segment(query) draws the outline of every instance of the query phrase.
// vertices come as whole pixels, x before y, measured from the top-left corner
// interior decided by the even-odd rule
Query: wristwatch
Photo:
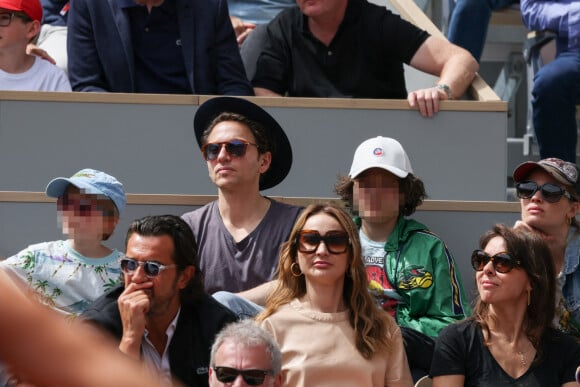
[[[447,96],[448,101],[449,100],[452,100],[453,98],[452,94],[451,89],[447,84],[437,84],[435,87],[436,89],[444,91]]]

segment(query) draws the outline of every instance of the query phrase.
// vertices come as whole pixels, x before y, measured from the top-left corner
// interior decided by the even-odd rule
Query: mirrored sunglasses
[[[536,182],[530,181],[525,181],[523,182],[516,183],[516,188],[517,196],[522,199],[529,199],[533,197],[535,193],[539,190],[541,193],[543,199],[547,202],[551,203],[555,203],[559,201],[564,196],[571,200],[575,200],[570,193],[561,187],[556,184],[552,183],[546,183],[542,185],[538,185]]]
[[[238,375],[242,375],[243,380],[249,385],[257,386],[263,384],[265,377],[271,372],[266,370],[253,369],[241,370],[233,368],[216,366],[214,370],[216,374],[216,378],[223,383],[231,383],[235,381]]]
[[[327,232],[323,237],[318,231],[312,230],[301,230],[297,236],[297,242],[298,250],[303,253],[314,253],[318,248],[321,242],[323,241],[329,253],[334,254],[338,254],[346,252],[351,243],[347,233],[339,231],[333,231]]]
[[[232,140],[227,142],[209,143],[202,146],[201,151],[205,160],[210,161],[215,160],[218,156],[222,148],[225,147],[226,152],[232,157],[243,157],[247,150],[248,145],[252,145],[257,147],[257,144],[251,143],[247,141],[241,140]]]
[[[474,270],[479,271],[483,271],[484,267],[491,261],[495,271],[502,273],[506,273],[510,272],[513,268],[520,265],[520,261],[513,259],[509,253],[505,252],[501,252],[491,256],[484,251],[479,249],[473,251],[471,258],[471,263]]]
[[[125,274],[130,275],[134,274],[137,269],[142,266],[144,269],[145,273],[148,278],[152,278],[156,277],[163,271],[177,266],[176,264],[164,265],[154,261],[138,261],[134,259],[124,257],[119,260],[121,269]]]

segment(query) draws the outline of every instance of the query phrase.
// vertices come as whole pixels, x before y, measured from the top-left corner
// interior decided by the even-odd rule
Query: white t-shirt
[[[57,91],[68,92],[72,91],[68,78],[64,71],[56,66],[45,60],[36,57],[33,66],[28,70],[24,72],[15,74],[6,72],[0,69],[0,90],[19,91]]]
[[[58,311],[75,316],[81,314],[92,302],[103,294],[117,285],[121,280],[121,272],[118,260],[124,254],[114,249],[110,255],[100,258],[87,258],[76,251],[69,245],[68,241],[59,240],[32,245],[15,255],[0,262],[0,269],[4,269],[8,274],[20,279],[36,292],[40,301]]]

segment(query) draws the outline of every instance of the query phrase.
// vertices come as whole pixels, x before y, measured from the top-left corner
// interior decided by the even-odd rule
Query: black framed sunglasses
[[[223,146],[225,146],[226,152],[232,157],[243,157],[245,154],[249,145],[257,146],[257,144],[248,142],[248,141],[235,139],[227,142],[209,143],[202,146],[201,151],[205,160],[210,161],[215,160],[218,156]]]
[[[543,199],[547,202],[551,203],[555,203],[559,201],[564,196],[570,200],[574,201],[575,200],[570,193],[561,187],[556,184],[552,183],[547,183],[540,185],[533,181],[525,181],[516,183],[516,188],[517,196],[522,199],[530,199],[539,189]]]
[[[138,261],[134,259],[125,257],[119,260],[121,269],[124,273],[130,275],[134,274],[139,267],[143,266],[145,273],[148,278],[152,278],[156,277],[163,271],[177,266],[176,264],[164,265],[154,261]]]
[[[474,270],[479,271],[483,271],[484,267],[491,261],[495,271],[502,273],[508,273],[514,268],[520,265],[521,262],[519,260],[515,260],[509,253],[505,252],[501,252],[491,256],[481,249],[477,249],[473,251],[471,258],[471,263]]]
[[[316,251],[323,240],[329,253],[334,254],[338,254],[346,252],[351,243],[347,233],[340,231],[329,231],[323,237],[317,230],[303,230],[298,233],[296,243],[300,252],[305,253],[312,253]]]
[[[234,368],[217,366],[213,368],[216,374],[216,378],[222,383],[231,383],[235,381],[238,375],[242,375],[243,380],[249,385],[257,386],[263,384],[265,377],[272,372],[268,370],[250,369],[245,370],[241,370]]]
[[[25,21],[26,22],[28,22],[33,21],[25,14],[23,14],[15,12],[0,12],[0,26],[5,27],[9,26],[15,17],[19,18]]]

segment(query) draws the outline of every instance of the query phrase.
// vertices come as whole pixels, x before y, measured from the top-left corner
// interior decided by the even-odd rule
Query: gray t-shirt
[[[302,211],[301,207],[281,203],[270,199],[271,203],[269,210],[255,229],[245,238],[237,243],[224,225],[219,211],[217,201],[209,203],[203,207],[183,215],[182,218],[190,225],[196,238],[199,250],[200,262],[200,267],[205,277],[205,287],[207,292],[211,294],[217,291],[237,292],[249,289],[273,279],[278,265],[279,252],[281,244],[286,241],[298,215]]]

